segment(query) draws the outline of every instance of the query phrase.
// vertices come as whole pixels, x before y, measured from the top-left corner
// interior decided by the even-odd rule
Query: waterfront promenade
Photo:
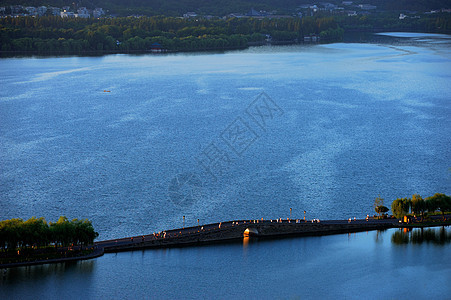
[[[303,219],[243,220],[238,220],[167,230],[150,234],[96,242],[95,245],[103,248],[105,252],[115,252],[151,248],[176,247],[232,241],[242,240],[244,236],[263,238],[275,238],[291,236],[300,236],[323,235],[374,230],[381,230],[400,226],[398,219],[390,219],[376,220],[371,218],[369,219],[328,220],[324,221],[316,220],[304,221]]]
[[[372,218],[364,219],[330,220],[321,221],[317,219],[305,221],[300,219],[244,220],[238,220],[173,229],[149,234],[95,242],[91,247],[94,251],[87,256],[34,261],[6,264],[0,265],[0,268],[7,268],[52,263],[59,263],[94,258],[109,253],[157,248],[180,247],[202,245],[215,243],[236,242],[243,241],[243,238],[275,239],[293,236],[315,236],[376,230],[383,230],[391,228],[414,227],[447,226],[451,225],[448,213],[443,221],[439,221],[443,216],[433,216],[434,223],[422,223],[419,218],[413,218],[410,224],[401,223],[399,219],[392,218],[379,220]]]

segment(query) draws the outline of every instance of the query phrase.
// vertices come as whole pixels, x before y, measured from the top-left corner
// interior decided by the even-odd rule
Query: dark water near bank
[[[13,58],[0,60],[0,218],[43,216],[51,222],[61,216],[92,219],[101,239],[148,233],[182,225],[182,216],[186,215],[186,225],[234,219],[288,217],[291,206],[294,217],[302,217],[305,209],[309,218],[334,218],[363,217],[372,211],[373,199],[380,193],[388,207],[393,199],[418,193],[426,197],[437,192],[451,194],[451,104],[451,52],[449,35],[417,35],[401,37],[380,36],[372,43],[347,43],[324,45],[261,47],[221,54],[115,55],[96,57]],[[132,294],[177,297],[244,295],[289,297],[297,295],[350,297],[368,294],[376,297],[373,281],[389,285],[395,291],[394,278],[406,276],[402,286],[409,291],[417,278],[449,278],[449,245],[405,245],[406,256],[390,242],[382,244],[385,254],[381,255],[373,233],[356,235],[353,243],[338,236],[250,244],[248,248],[236,245],[108,255],[95,261],[63,266],[44,266],[21,271],[2,283],[0,293],[14,291],[29,294],[40,289],[56,295],[81,289],[89,296],[113,297],[113,291],[132,299]],[[450,293],[446,285],[436,285],[432,279],[426,281],[426,288],[439,295]],[[386,267],[396,259],[401,261],[384,280],[384,269],[373,271],[379,263]],[[416,250],[429,260],[413,264],[409,257]],[[319,288],[319,283],[330,283],[337,283],[330,294]],[[356,294],[348,294],[342,287],[351,287]]]
[[[40,297],[47,298],[131,299],[142,298],[189,299],[208,298],[267,299],[271,298],[294,299],[400,299],[405,297],[416,299],[446,298],[450,294],[451,264],[451,229],[427,229],[428,233],[422,234],[420,228],[406,234],[398,229],[321,237],[311,237],[192,248],[138,251],[130,253],[108,254],[95,260],[63,265],[51,265],[10,270],[0,278],[0,287],[7,299],[30,298]],[[421,242],[414,242],[412,236],[429,236]],[[396,241],[400,234],[406,242],[400,243]]]

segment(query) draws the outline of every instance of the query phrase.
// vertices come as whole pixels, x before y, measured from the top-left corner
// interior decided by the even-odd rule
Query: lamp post
[[[290,208],[290,219],[291,221],[292,213],[292,208]]]
[[[183,228],[185,228],[185,216],[183,216]]]
[[[304,209],[304,222],[306,219],[306,211]]]
[[[197,219],[198,227],[199,225],[199,219]]]

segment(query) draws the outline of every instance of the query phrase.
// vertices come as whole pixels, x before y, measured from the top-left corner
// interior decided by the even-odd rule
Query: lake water
[[[175,249],[148,250],[105,255],[97,259],[70,264],[61,264],[12,269],[0,277],[0,293],[3,299],[33,299],[37,298],[54,299],[70,298],[85,299],[288,299],[447,299],[451,292],[451,228],[445,229],[426,229],[426,234],[422,234],[420,229],[405,233],[398,229],[319,237],[312,237],[252,242],[245,244],[231,244]],[[421,235],[430,237],[420,240]]]
[[[374,36],[371,43],[343,43],[326,45],[259,47],[223,53],[152,55],[112,55],[97,57],[7,58],[0,61],[0,219],[37,216],[54,222],[61,214],[71,218],[90,218],[102,239],[142,234],[182,226],[182,216],[186,216],[186,225],[236,219],[289,217],[289,207],[294,217],[321,218],[364,217],[372,212],[373,199],[380,194],[388,207],[396,197],[410,197],[414,192],[426,197],[437,192],[451,194],[451,40],[449,35],[395,34]],[[398,298],[404,295],[449,295],[450,289],[445,283],[450,280],[449,245],[423,244],[393,246],[388,231],[381,234],[384,242],[376,241],[376,232],[334,236],[232,245],[124,253],[70,265],[43,266],[17,270],[3,279],[0,294],[32,296],[34,292],[49,297],[77,295],[97,298],[153,296],[157,298],[251,296],[344,298],[349,297]]]

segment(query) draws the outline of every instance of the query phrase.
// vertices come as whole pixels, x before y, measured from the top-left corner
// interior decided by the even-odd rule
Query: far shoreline
[[[339,43],[358,43],[363,41],[357,40],[353,41],[349,41],[348,37],[355,34],[359,34],[377,35],[388,38],[409,38],[407,37],[400,37],[383,34],[386,33],[409,33],[446,35],[451,36],[451,32],[449,33],[414,31],[402,30],[398,28],[392,28],[388,29],[374,29],[370,30],[352,29],[346,31],[341,41],[333,41],[323,40],[316,42],[290,41],[252,42],[245,46],[209,48],[189,50],[190,49],[180,50],[167,50],[156,53],[149,49],[137,50],[129,50],[125,51],[117,50],[95,50],[71,52],[57,51],[46,52],[32,51],[0,51],[0,59],[9,58],[30,58],[35,57],[39,58],[60,57],[99,57],[111,55],[116,55],[120,54],[125,55],[149,55],[162,56],[176,54],[194,54],[217,53],[224,53],[228,51],[236,51],[248,49],[252,47],[275,46],[298,45],[312,46]]]

